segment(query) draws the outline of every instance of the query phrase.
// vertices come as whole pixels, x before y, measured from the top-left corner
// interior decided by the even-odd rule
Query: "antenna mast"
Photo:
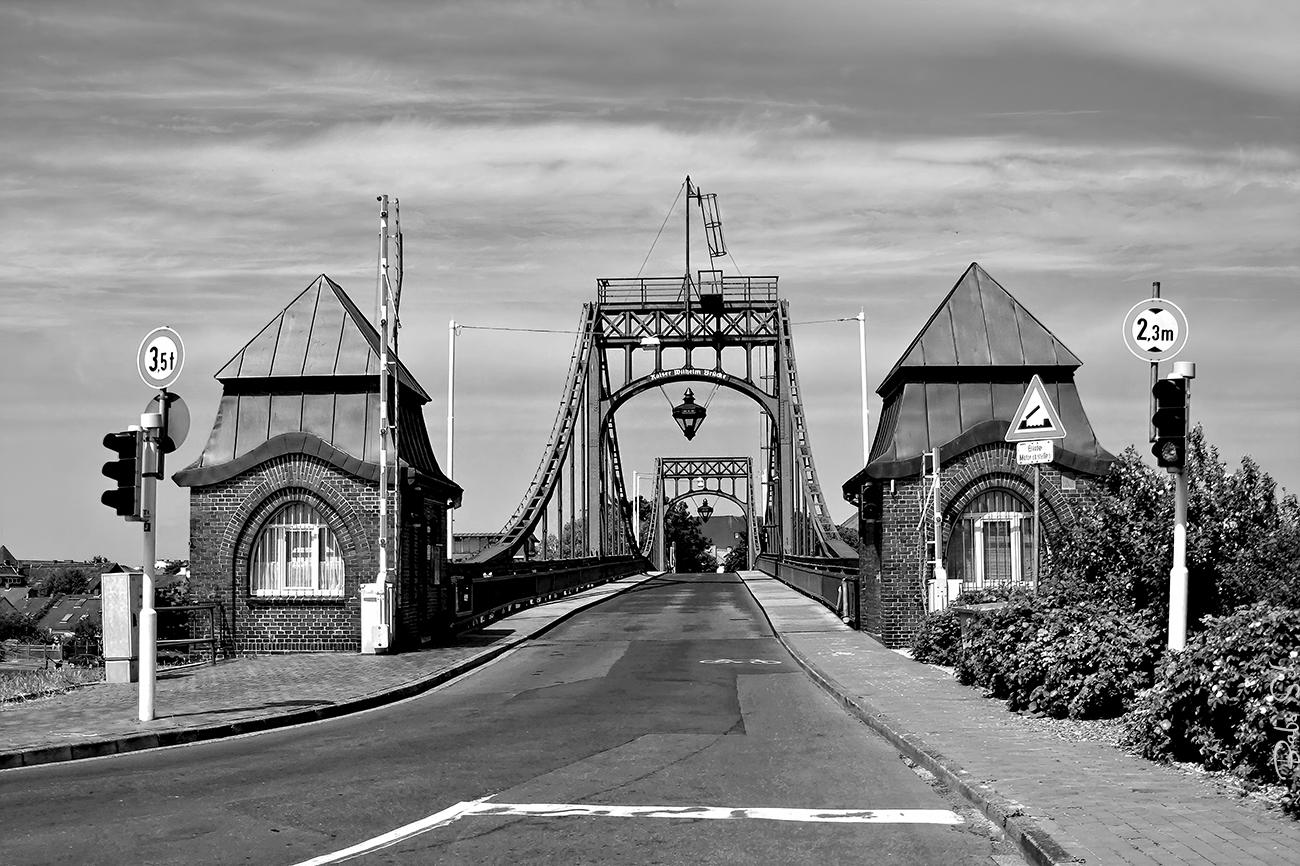
[[[389,197],[384,195],[377,198],[381,205],[378,304],[376,316],[380,345],[379,396],[379,476],[378,527],[378,564],[375,587],[379,609],[377,630],[383,634],[382,639],[375,639],[375,648],[386,648],[391,645],[396,582],[389,579],[391,548],[392,552],[392,569],[396,570],[398,549],[394,512],[400,513],[400,489],[395,489],[393,511],[389,509],[389,488],[401,488],[392,482],[399,477],[389,469],[398,466],[396,432],[396,405],[393,373],[396,361],[397,305],[400,294],[401,272],[401,234],[395,218],[393,226],[395,232],[390,235],[389,210]],[[396,269],[391,266],[389,240],[395,237],[398,263]],[[394,218],[398,214],[397,203],[394,199]]]

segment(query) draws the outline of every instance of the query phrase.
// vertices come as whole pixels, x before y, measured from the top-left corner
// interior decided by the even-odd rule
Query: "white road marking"
[[[491,795],[478,800],[461,802],[441,811],[378,836],[333,853],[323,855],[298,863],[293,866],[324,866],[342,861],[396,844],[412,837],[452,822],[488,800]]]
[[[510,804],[490,802],[490,796],[478,800],[462,802],[422,819],[342,850],[300,862],[294,866],[327,866],[387,847],[468,816],[558,818],[573,817],[670,818],[705,820],[764,820],[811,823],[863,824],[924,824],[957,825],[965,822],[953,811],[929,809],[811,809],[751,807],[737,808],[702,806],[675,807],[671,806],[622,806],[579,804]]]
[[[759,659],[740,660],[725,658],[711,659],[700,660],[700,664],[748,664],[771,665],[779,665],[783,663],[779,660]]]
[[[531,817],[613,817],[636,818],[676,818],[717,820],[750,819],[818,823],[863,823],[962,824],[964,819],[949,810],[852,809],[736,808],[705,806],[682,807],[664,806],[623,806],[576,804],[511,804],[480,802],[466,811],[464,815]]]

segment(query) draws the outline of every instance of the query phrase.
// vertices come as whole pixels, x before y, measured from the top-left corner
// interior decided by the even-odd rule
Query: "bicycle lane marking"
[[[671,818],[705,820],[763,820],[810,823],[855,824],[916,824],[959,825],[965,823],[959,814],[948,810],[924,809],[819,809],[694,806],[622,806],[579,804],[510,804],[490,802],[490,796],[476,800],[461,802],[425,818],[341,850],[298,863],[293,866],[327,866],[387,847],[469,816],[498,817],[553,817]]]

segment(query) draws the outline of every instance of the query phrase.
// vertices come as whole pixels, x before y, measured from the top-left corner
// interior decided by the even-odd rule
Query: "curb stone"
[[[0,753],[0,771],[193,743],[258,732],[343,716],[399,701],[425,692],[491,661],[522,644],[549,631],[580,612],[626,592],[655,577],[659,573],[643,573],[640,579],[611,593],[586,601],[532,631],[514,636],[501,643],[414,681],[337,703],[283,713],[268,714],[234,722],[188,727],[10,751]]]

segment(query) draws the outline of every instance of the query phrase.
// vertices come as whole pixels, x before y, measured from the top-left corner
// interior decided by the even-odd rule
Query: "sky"
[[[103,435],[135,422],[153,394],[135,372],[136,348],[151,328],[170,325],[185,339],[186,364],[174,388],[189,405],[194,426],[167,471],[189,465],[203,449],[221,392],[212,375],[321,272],[330,275],[366,310],[374,309],[379,194],[400,198],[406,255],[401,344],[403,361],[434,399],[424,410],[438,458],[445,463],[448,320],[474,325],[457,339],[455,479],[466,489],[457,529],[494,532],[512,515],[537,467],[559,403],[574,335],[488,329],[573,330],[600,277],[683,273],[682,203],[664,224],[685,177],[719,197],[733,274],[777,275],[792,312],[804,401],[819,477],[836,520],[853,514],[839,488],[863,466],[857,322],[828,322],[865,312],[872,427],[881,405],[873,391],[971,261],[977,261],[1085,362],[1075,378],[1097,436],[1112,453],[1147,441],[1149,366],[1124,348],[1123,315],[1158,281],[1191,322],[1182,359],[1198,363],[1191,412],[1230,466],[1248,454],[1289,491],[1300,491],[1300,391],[1296,378],[1300,274],[1300,6],[1275,2],[798,2],[207,2],[203,4],[4,2],[0,9],[0,539],[17,557],[140,559],[140,532],[100,504]],[[651,472],[655,456],[757,454],[759,424],[752,403],[720,391],[696,440],[686,443],[668,416],[682,386],[639,396],[617,415],[626,471]],[[159,488],[159,556],[187,557],[188,493],[168,481]]]

